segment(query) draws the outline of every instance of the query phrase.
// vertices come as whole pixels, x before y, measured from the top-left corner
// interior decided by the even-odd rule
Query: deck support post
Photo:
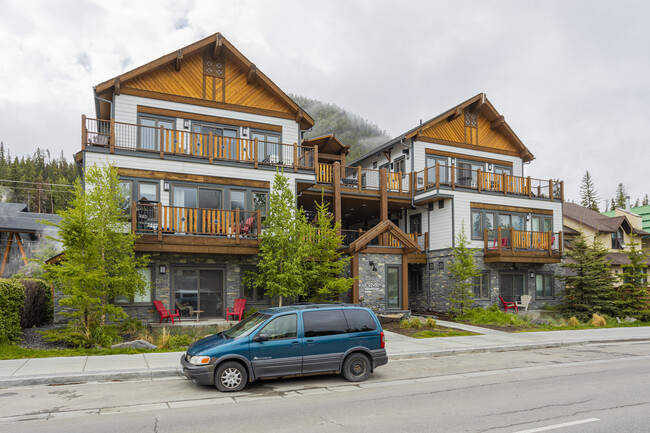
[[[81,141],[82,139],[81,147],[82,151],[85,150],[87,142],[87,137],[86,116],[82,114],[82,130]]]
[[[110,153],[114,153],[115,151],[115,122],[114,118],[110,118],[110,126],[109,145]]]
[[[384,221],[388,220],[388,209],[387,190],[388,186],[387,169],[385,168],[380,168],[380,221]],[[382,246],[386,246],[388,241],[387,233],[382,233],[380,241]]]
[[[403,252],[402,257],[402,310],[408,310],[409,301],[408,296],[408,254]]]
[[[157,206],[157,239],[159,242],[162,241],[162,203],[158,201]]]
[[[341,236],[341,169],[341,165],[339,161],[334,162],[332,177],[333,192],[333,196],[332,200],[334,215],[334,224],[338,223],[337,236]]]
[[[351,276],[354,280],[353,279],[352,296],[352,303],[357,304],[359,303],[359,268],[358,270],[359,265],[359,261],[358,252],[353,252],[351,259]]]

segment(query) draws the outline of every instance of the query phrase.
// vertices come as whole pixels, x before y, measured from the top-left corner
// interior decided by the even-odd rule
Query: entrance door
[[[176,268],[172,270],[173,288],[173,298],[176,304],[174,308],[181,308],[184,306],[190,306],[196,310],[203,310],[202,317],[224,317],[224,271],[219,269]],[[186,315],[188,310],[184,309]]]
[[[500,277],[500,293],[504,300],[508,302],[514,302],[519,300],[521,295],[525,294],[525,273],[503,273]]]
[[[387,276],[386,277],[386,298],[387,302],[386,305],[388,309],[397,309],[401,308],[401,275],[399,266],[387,266],[386,269]]]

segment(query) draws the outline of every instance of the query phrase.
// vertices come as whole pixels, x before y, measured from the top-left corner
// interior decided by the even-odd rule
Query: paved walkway
[[[441,321],[436,321],[441,325],[483,333],[482,335],[423,339],[417,339],[386,331],[386,347],[390,359],[441,356],[468,353],[518,350],[594,343],[632,341],[650,341],[650,327],[592,329],[586,330],[508,333],[471,326]],[[169,352],[167,353],[149,353],[134,355],[87,356],[7,360],[0,360],[0,389],[15,386],[23,386],[41,384],[57,384],[112,380],[149,379],[182,376],[180,369],[180,358],[183,352]]]

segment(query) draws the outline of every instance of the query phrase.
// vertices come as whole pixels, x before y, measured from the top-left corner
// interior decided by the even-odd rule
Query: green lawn
[[[451,331],[443,332],[426,330],[428,331],[423,331],[413,334],[412,337],[420,339],[423,338],[451,337],[475,335],[480,335],[471,332],[461,331]]]
[[[123,354],[133,354],[159,352],[166,352],[183,351],[187,347],[182,347],[166,349],[106,349],[102,348],[82,349],[53,349],[47,350],[31,349],[27,349],[17,345],[6,345],[0,345],[0,360],[13,359],[36,358],[62,357],[83,356],[97,356]]]

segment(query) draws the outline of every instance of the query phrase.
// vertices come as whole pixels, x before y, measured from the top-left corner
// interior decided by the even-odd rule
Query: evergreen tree
[[[623,209],[625,209],[627,193],[627,191],[625,187],[622,183],[619,183],[616,192],[615,198],[613,200],[615,208],[616,207]]]
[[[634,207],[639,207],[640,205],[640,200],[638,197],[635,202]]]
[[[621,285],[616,288],[617,292],[617,299],[618,313],[624,316],[628,316],[641,318],[646,310],[648,294],[647,285],[647,276],[644,272],[648,265],[647,264],[648,257],[643,249],[636,248],[640,245],[632,234],[632,238],[629,244],[630,249],[626,253],[630,263],[626,265],[622,265],[623,272],[618,275]]]
[[[562,300],[561,309],[566,316],[575,316],[583,321],[591,317],[593,313],[604,314],[612,314],[615,310],[613,303],[614,299],[614,279],[610,271],[610,265],[606,258],[608,252],[598,240],[594,241],[593,245],[589,245],[584,235],[580,233],[573,242],[572,248],[565,253],[574,261],[562,263],[562,267],[568,269],[566,275],[557,277],[565,282],[565,286]]]
[[[293,298],[306,295],[306,283],[303,260],[308,257],[311,248],[308,239],[308,224],[302,210],[296,209],[296,204],[294,196],[289,186],[289,181],[280,170],[275,175],[271,192],[269,212],[265,222],[266,226],[260,237],[258,273],[249,281],[270,296],[278,296],[280,307],[285,297]]]
[[[123,199],[123,193],[120,187],[116,169],[112,166],[92,166],[86,169],[86,181],[88,186],[85,191],[77,181],[75,191],[70,208],[58,213],[62,218],[58,224],[50,223],[58,228],[58,241],[62,242],[64,258],[57,264],[46,266],[46,275],[64,295],[60,304],[71,309],[72,313],[64,313],[72,318],[65,334],[69,340],[85,347],[98,343],[105,323],[127,317],[122,308],[110,302],[121,295],[131,299],[136,293],[144,293],[148,285],[137,269],[147,266],[148,257],[136,257],[134,250],[135,235],[129,231],[125,232],[128,220],[119,205]]]
[[[336,234],[341,223],[333,223],[333,216],[328,210],[328,206],[321,197],[321,203],[316,203],[316,227],[310,227],[310,237],[312,241],[310,245],[309,256],[304,262],[305,269],[304,273],[307,291],[312,301],[324,302],[336,300],[338,294],[348,291],[354,282],[354,278],[342,278],[341,275],[351,257],[342,257],[338,250],[341,246],[343,237]]]
[[[642,206],[645,206],[650,204],[650,203],[649,199],[648,194],[646,194],[643,199],[642,204]]]
[[[616,208],[616,203],[614,199],[611,199],[610,206],[610,210],[615,210]]]
[[[474,304],[474,294],[472,289],[474,277],[478,276],[478,271],[475,264],[473,252],[469,245],[469,241],[466,234],[463,221],[461,230],[456,239],[456,245],[452,250],[452,254],[453,260],[449,268],[454,282],[448,299],[452,305],[450,309],[452,312],[462,315]]]
[[[580,193],[581,205],[594,211],[599,212],[598,203],[600,199],[594,186],[592,178],[588,170],[587,170],[584,175],[582,179],[582,183],[580,189]]]

